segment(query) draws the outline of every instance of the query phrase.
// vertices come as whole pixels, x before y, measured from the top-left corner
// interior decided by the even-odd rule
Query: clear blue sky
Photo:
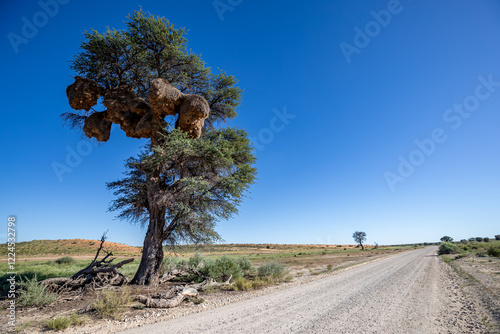
[[[144,141],[128,138],[116,127],[107,143],[95,147],[77,131],[63,127],[59,115],[70,110],[64,90],[73,80],[68,61],[78,52],[84,29],[122,28],[127,14],[139,8],[166,17],[177,26],[188,28],[189,47],[215,69],[219,67],[236,76],[245,92],[238,116],[231,124],[248,130],[257,149],[259,178],[237,216],[219,224],[218,230],[227,243],[353,243],[352,233],[358,229],[367,232],[367,243],[389,244],[434,241],[447,234],[457,239],[500,234],[500,4],[496,1],[432,0],[370,1],[241,1],[233,0],[207,1],[92,1],[60,0],[57,7],[50,1],[3,1],[0,8],[2,82],[1,181],[0,203],[5,228],[0,231],[2,242],[6,240],[7,216],[18,216],[18,241],[73,238],[96,239],[109,228],[108,240],[141,246],[145,230],[116,219],[106,210],[113,197],[104,184],[122,177],[124,159],[136,154]],[[57,176],[53,163],[65,165],[72,170]],[[78,154],[67,161],[68,151]]]

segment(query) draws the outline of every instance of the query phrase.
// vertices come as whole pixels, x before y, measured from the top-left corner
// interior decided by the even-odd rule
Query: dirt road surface
[[[451,270],[436,254],[436,246],[395,255],[344,271],[317,281],[258,297],[231,304],[218,308],[121,332],[126,334],[182,333],[318,333],[487,333],[486,328],[480,324],[479,315],[475,312],[474,307],[464,296],[457,282],[457,278]]]

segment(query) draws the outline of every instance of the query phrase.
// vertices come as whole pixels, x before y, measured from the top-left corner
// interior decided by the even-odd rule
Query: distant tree
[[[478,242],[484,241],[483,240],[483,238],[481,237],[477,237],[474,239]]]
[[[357,231],[353,233],[353,238],[362,248],[363,251],[364,249],[363,243],[366,239],[366,233],[361,231]]]
[[[484,237],[483,240],[485,242],[489,242],[490,240],[490,238],[488,237]]]
[[[495,240],[500,240],[500,235],[495,235]]]
[[[454,239],[449,236],[443,236],[440,240],[443,242],[452,242],[453,240]]]
[[[467,240],[470,242],[476,241],[476,238],[474,237],[472,237]]]
[[[62,115],[67,125],[81,129],[86,136],[104,142],[109,140],[112,124],[119,125],[128,137],[147,140],[145,150],[139,157],[130,158],[126,163],[126,177],[107,184],[117,197],[110,206],[110,210],[119,212],[118,217],[147,227],[141,262],[132,282],[141,285],[157,283],[161,274],[164,254],[163,243],[208,243],[221,239],[214,229],[218,220],[228,218],[237,213],[237,208],[256,175],[254,152],[246,132],[240,129],[222,127],[226,121],[236,116],[242,93],[235,78],[222,71],[212,73],[199,56],[188,50],[185,29],[176,27],[163,17],[147,14],[140,10],[129,15],[123,30],[109,29],[102,34],[94,30],[85,31],[80,51],[69,64],[76,74],[75,81],[66,90],[70,106],[77,112],[68,112]]]
[[[466,239],[462,239],[459,241],[463,244],[467,244],[468,241]]]

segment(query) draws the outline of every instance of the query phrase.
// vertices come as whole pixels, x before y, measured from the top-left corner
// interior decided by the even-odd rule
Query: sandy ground
[[[395,255],[344,271],[306,284],[294,286],[283,290],[167,321],[128,330],[122,333],[132,334],[175,333],[488,333],[487,328],[481,324],[482,313],[479,306],[472,300],[465,298],[460,285],[460,279],[436,254],[436,246]]]

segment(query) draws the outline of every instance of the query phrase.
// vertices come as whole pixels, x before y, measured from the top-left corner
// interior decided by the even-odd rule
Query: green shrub
[[[479,242],[483,241],[483,238],[481,237],[477,237],[475,238],[477,242]]]
[[[490,245],[487,251],[487,253],[489,256],[496,257],[500,257],[500,244],[497,243],[495,244]]]
[[[243,274],[242,270],[236,261],[236,260],[225,255],[214,261],[208,261],[205,263],[205,267],[208,267],[206,271],[208,271],[208,275],[218,281],[226,281],[231,275],[234,280],[242,276]]]
[[[201,254],[197,253],[187,261],[190,268],[195,269],[197,269],[204,261],[205,260]]]
[[[58,317],[51,319],[47,324],[48,328],[54,330],[62,330],[67,328],[71,326],[71,319],[68,317]]]
[[[438,252],[439,255],[445,254],[449,254],[456,253],[458,250],[457,246],[455,244],[448,242],[442,242],[439,247]]]
[[[179,270],[184,270],[189,269],[189,261],[184,259],[176,261],[175,268]]]
[[[47,327],[50,329],[55,330],[62,330],[67,328],[73,325],[81,325],[85,323],[84,319],[80,318],[78,314],[74,313],[69,317],[62,316],[64,317],[57,317],[52,319],[47,323]]]
[[[253,274],[255,271],[255,269],[251,262],[246,257],[242,257],[238,259],[238,264],[241,269],[245,275]]]
[[[126,306],[132,299],[130,295],[130,290],[126,288],[121,291],[117,291],[105,290],[98,299],[92,306],[99,316],[103,318],[109,318],[116,319],[122,314],[126,307]]]
[[[38,280],[36,275],[29,279],[25,280],[21,279],[19,284],[22,288],[19,293],[18,305],[23,306],[36,306],[40,307],[51,303],[57,300],[57,296],[52,293],[47,291],[45,286],[39,284]]]
[[[286,267],[283,264],[273,261],[259,267],[258,270],[258,276],[262,278],[266,278],[279,281],[283,280],[283,278],[287,272],[288,272]]]
[[[481,248],[476,251],[476,255],[479,257],[485,257],[487,253],[487,251],[483,248]]]
[[[484,243],[485,242],[489,242],[490,241],[489,237],[484,237],[486,238],[483,238]]]
[[[206,258],[203,261],[203,265],[199,270],[202,274],[206,276],[211,277],[211,271],[213,271],[213,269],[211,268],[215,267],[215,260],[214,260]]]
[[[67,256],[65,257],[60,258],[56,260],[55,259],[55,263],[62,265],[68,265],[76,263],[76,260],[74,258]]]

